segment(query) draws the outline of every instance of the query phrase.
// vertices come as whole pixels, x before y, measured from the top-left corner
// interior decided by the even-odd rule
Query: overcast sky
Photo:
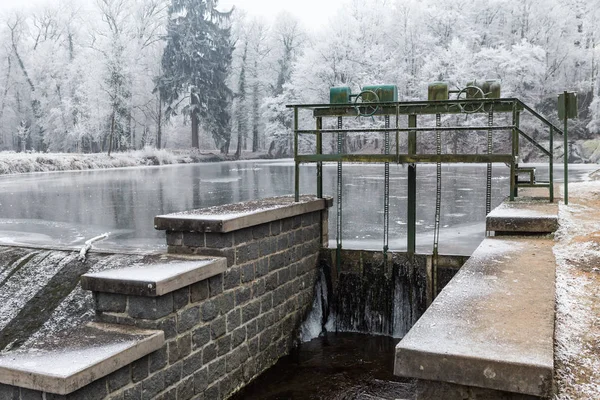
[[[281,10],[286,10],[300,19],[307,28],[312,29],[316,29],[327,23],[329,17],[333,15],[335,11],[345,0],[220,0],[219,5],[221,9],[228,9],[233,5],[244,10],[251,16],[263,16],[270,22]],[[13,9],[19,9],[52,2],[57,0],[0,0],[0,10],[5,11]]]

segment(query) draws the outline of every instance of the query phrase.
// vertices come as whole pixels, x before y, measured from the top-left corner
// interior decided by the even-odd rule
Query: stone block
[[[214,301],[210,300],[205,302],[204,302],[201,307],[202,320],[206,322],[207,321],[213,320],[218,314],[219,310],[218,311],[217,306]]]
[[[39,391],[31,390],[22,388],[21,391],[21,399],[24,400],[43,400],[43,393]],[[106,388],[105,391],[106,393]]]
[[[182,311],[178,314],[177,323],[177,332],[180,333],[186,332],[194,327],[199,323],[200,319],[200,306],[195,306]]]
[[[123,391],[123,400],[140,400],[142,395],[142,384],[139,384],[139,385],[129,388]]]
[[[149,372],[153,373],[163,368],[167,365],[168,357],[167,350],[168,346],[164,345],[162,348],[152,353],[148,356]]]
[[[242,344],[246,339],[246,327],[241,327],[233,331],[232,336],[232,342],[231,344],[232,348],[236,348]]]
[[[160,371],[149,377],[142,382],[142,400],[150,400],[155,398],[160,392],[164,390],[165,386],[164,371]]]
[[[256,300],[242,307],[242,323],[244,324],[258,316],[260,312],[260,301]]]
[[[242,283],[246,283],[251,281],[255,279],[255,263],[247,263],[249,264],[242,265],[241,268],[241,281]]]
[[[214,300],[217,306],[218,310],[221,315],[225,315],[232,310],[235,306],[235,291],[229,291],[215,298]]]
[[[13,400],[19,400],[19,388],[11,385],[1,384],[0,385],[0,399]]]
[[[149,365],[148,356],[147,356],[133,362],[131,366],[132,377],[132,381],[135,383],[140,382],[146,378],[149,374]]]
[[[226,315],[227,321],[227,332],[231,332],[232,331],[241,325],[241,310],[242,309],[238,308],[231,311]]]
[[[223,292],[223,274],[219,274],[209,278],[209,282],[210,296],[213,297]]]
[[[218,357],[220,357],[226,355],[231,349],[231,334],[229,334],[218,339],[216,343],[217,343],[217,353]]]
[[[129,302],[128,313],[132,318],[151,319],[158,319],[167,315],[173,312],[173,295],[170,293],[163,296],[153,297],[129,296]]]
[[[239,267],[231,267],[225,272],[224,277],[224,289],[227,290],[237,287],[240,283],[241,272]]]
[[[245,243],[250,242],[253,240],[253,233],[252,228],[243,228],[245,229],[241,229],[234,232],[234,240],[235,246],[238,246]]]
[[[177,321],[175,315],[171,315],[161,320],[156,324],[156,329],[164,330],[165,338],[170,339],[174,338],[177,334]],[[136,324],[142,322],[142,320],[135,320]]]
[[[252,298],[258,298],[265,294],[266,292],[266,280],[264,279],[258,279],[253,283],[252,288]]]
[[[209,298],[209,291],[208,280],[204,280],[194,284],[190,286],[191,298],[191,302],[194,303],[205,300]]]
[[[268,257],[264,257],[257,260],[257,261],[255,265],[255,278],[262,277],[268,274],[269,270],[269,259]]]
[[[205,391],[205,390],[208,386],[208,368],[204,366],[201,370],[197,371],[194,375],[194,393],[196,394],[200,394]]]
[[[205,399],[218,399],[222,398],[220,394],[220,392],[219,383],[218,382],[206,388],[204,393]]]
[[[184,377],[191,376],[198,370],[203,366],[202,357],[203,356],[202,351],[196,351],[187,357],[183,360],[182,375]]]
[[[221,316],[213,321],[210,326],[211,328],[211,339],[214,340],[221,337],[222,336],[226,333],[226,318],[225,316]]]
[[[277,220],[279,221],[275,221],[271,222],[270,227],[270,231],[272,236],[275,236],[280,234],[281,230],[281,220]]]
[[[94,298],[96,311],[101,312],[125,313],[127,304],[127,296],[121,294],[117,294],[100,292],[93,292],[93,296]]]
[[[207,344],[210,340],[210,325],[205,325],[194,330],[192,334],[193,345],[193,349],[198,349],[202,347]]]
[[[182,380],[178,385],[176,389],[177,391],[177,400],[191,400],[194,395],[194,377],[189,377]]]
[[[180,361],[170,366],[165,370],[164,380],[165,378],[165,387],[169,387],[174,385],[181,380],[182,377],[183,361]]]
[[[235,305],[236,307],[244,304],[249,301],[252,297],[252,288],[243,286],[238,288],[235,293]]]
[[[236,247],[236,264],[240,265],[257,259],[259,258],[259,252],[260,247],[258,242],[250,242],[243,245]]]
[[[264,238],[270,236],[270,223],[259,225],[253,227],[252,229],[253,237],[254,240],[259,240]]]
[[[183,232],[177,232],[167,231],[166,233],[166,237],[167,245],[174,246],[182,246],[183,244]]]
[[[189,304],[190,300],[190,287],[186,286],[173,292],[173,307],[175,311],[183,308]]]
[[[216,359],[217,355],[217,346],[215,342],[208,344],[203,350],[203,365],[206,365]]]
[[[206,247],[205,242],[205,236],[203,233],[189,232],[183,232],[182,237],[183,235],[183,244],[184,246],[193,247]]]
[[[234,233],[227,233],[209,232],[205,232],[205,247],[212,248],[219,248],[217,249],[232,247],[234,244]]]
[[[131,382],[131,367],[128,365],[114,372],[107,376],[108,388],[108,392],[113,392],[125,386]]]
[[[208,365],[208,378],[209,382],[215,382],[222,378],[225,374],[226,370],[226,361],[224,357],[218,359],[214,361]]]

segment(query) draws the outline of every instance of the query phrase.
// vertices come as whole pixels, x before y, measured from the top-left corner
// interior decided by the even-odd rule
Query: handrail
[[[553,155],[553,150],[549,151],[547,150],[543,147],[531,137],[525,133],[520,128],[516,127],[515,128],[518,133],[526,139],[547,156],[550,157],[554,156]]]
[[[562,130],[561,130],[549,121],[544,117],[527,105],[520,100],[519,99],[515,99],[524,109],[528,111],[541,121],[554,130],[559,134],[562,135],[564,134]]]

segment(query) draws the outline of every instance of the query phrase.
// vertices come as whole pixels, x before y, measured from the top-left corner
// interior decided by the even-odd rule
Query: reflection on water
[[[68,172],[0,176],[0,243],[72,246],[80,246],[86,239],[111,231],[110,238],[94,246],[100,248],[122,248],[146,250],[164,249],[164,233],[153,230],[153,216],[190,209],[293,193],[293,162],[286,160],[270,161],[231,162]],[[447,253],[470,253],[483,237],[485,200],[485,165],[443,165],[442,228],[440,250]],[[343,235],[344,247],[377,249],[382,247],[383,207],[383,165],[344,165]],[[431,252],[435,196],[435,165],[418,165],[418,181],[417,244],[420,251]],[[390,249],[400,250],[406,247],[406,167],[391,164],[390,226]],[[503,165],[494,166],[493,205],[497,205],[508,193],[508,169]],[[302,166],[301,192],[316,193],[316,177],[314,166]],[[324,193],[335,197],[336,164],[324,166]],[[594,166],[572,168],[572,176],[580,177]],[[335,239],[335,213],[331,210],[330,239]],[[556,177],[562,176],[557,168]]]

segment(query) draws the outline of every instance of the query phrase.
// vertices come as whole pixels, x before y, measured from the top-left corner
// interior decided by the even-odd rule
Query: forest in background
[[[72,0],[62,0],[55,4],[25,12],[10,12],[0,17],[0,150],[55,152],[97,152],[133,150],[151,146],[165,148],[188,148],[197,144],[200,149],[239,154],[243,151],[269,151],[275,156],[291,155],[291,111],[284,106],[291,103],[328,102],[330,86],[350,86],[355,93],[364,85],[389,83],[398,85],[400,100],[425,100],[429,82],[444,80],[456,89],[475,79],[501,79],[503,97],[517,96],[556,122],[556,94],[565,90],[576,90],[579,95],[579,119],[573,123],[572,139],[596,138],[600,129],[600,108],[596,38],[599,33],[600,0],[446,0],[351,0],[342,5],[329,24],[310,34],[294,16],[280,13],[271,24],[265,19],[247,17],[241,4],[230,13],[216,11],[216,0],[92,0],[88,3]],[[452,137],[449,152],[473,145],[468,135]],[[190,56],[183,60],[172,54],[176,37],[196,38],[177,48]],[[361,137],[350,143],[354,151],[365,145],[379,146]],[[198,143],[193,143],[190,131],[195,122],[199,131]],[[186,63],[182,68],[171,68],[178,62]],[[186,74],[197,74],[193,83]],[[212,83],[211,79],[220,79],[223,85]]]

